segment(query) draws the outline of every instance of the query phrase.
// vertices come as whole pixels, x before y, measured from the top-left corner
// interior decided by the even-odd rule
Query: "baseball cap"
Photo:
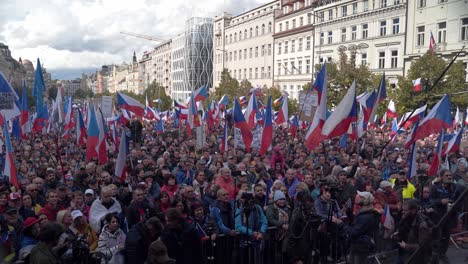
[[[8,200],[15,200],[21,198],[21,197],[20,193],[16,192],[12,192],[14,193],[10,193],[8,198],[10,199]]]
[[[24,221],[23,225],[24,229],[26,229],[30,227],[39,222],[40,222],[40,219],[33,217],[29,217]]]
[[[383,181],[381,182],[380,183],[380,188],[383,188],[381,189],[388,187],[392,187],[392,183],[388,181]]]
[[[374,200],[374,199],[373,195],[369,192],[365,191],[363,192],[357,191],[357,194],[362,197],[364,197],[364,198],[372,203]]]
[[[92,189],[88,189],[85,191],[85,195],[91,194],[89,195],[94,195],[94,191]]]
[[[83,213],[79,210],[75,210],[71,212],[71,215],[73,219],[74,220],[79,217],[83,216]]]

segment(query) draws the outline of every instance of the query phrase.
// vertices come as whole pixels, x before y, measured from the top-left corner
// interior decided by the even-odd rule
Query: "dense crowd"
[[[457,217],[463,209],[449,210],[468,185],[468,146],[462,146],[458,152],[448,154],[448,168],[439,170],[438,176],[422,181],[432,163],[435,139],[427,138],[418,142],[417,176],[407,179],[409,151],[403,147],[405,135],[400,135],[383,149],[390,132],[372,129],[356,142],[350,139],[344,144],[339,139],[325,140],[311,152],[304,144],[304,132],[300,127],[293,138],[287,128],[275,127],[273,147],[267,154],[261,157],[255,149],[250,153],[234,148],[234,140],[230,139],[227,151],[219,154],[221,127],[207,134],[207,145],[201,149],[196,148],[196,140],[175,129],[159,134],[154,130],[154,124],[133,119],[124,128],[130,142],[126,165],[126,181],[114,176],[118,148],[109,137],[108,163],[100,165],[97,160],[86,161],[86,146],[76,146],[74,135],[65,140],[53,133],[44,135],[34,134],[28,139],[12,139],[20,190],[14,190],[8,178],[1,178],[0,195],[0,258],[6,263],[78,263],[91,253],[100,256],[101,263],[217,263],[203,253],[210,241],[233,238],[237,243],[223,253],[233,258],[236,263],[265,263],[267,253],[271,263],[334,263],[346,260],[351,263],[365,263],[367,257],[376,252],[398,249],[400,263],[417,250],[421,253],[416,263],[427,263],[434,258],[449,263],[446,254],[449,243],[450,230],[465,219]],[[438,229],[439,240],[433,228],[448,211],[453,211]],[[278,246],[276,251],[265,251],[265,241],[274,241]]]

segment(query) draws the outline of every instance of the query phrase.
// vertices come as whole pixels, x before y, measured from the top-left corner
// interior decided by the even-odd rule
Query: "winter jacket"
[[[345,234],[349,237],[349,241],[351,245],[351,250],[354,251],[369,253],[375,249],[375,243],[372,242],[378,229],[381,215],[378,214],[371,206],[367,208],[361,207],[359,214],[355,218],[351,225],[347,225],[341,222],[338,226],[339,230]]]
[[[229,177],[229,178],[227,181],[224,177],[220,176],[216,178],[214,184],[217,185],[223,189],[225,189],[229,194],[230,201],[234,199],[237,192],[237,187],[235,186],[233,177]]]
[[[292,183],[290,185],[287,181],[287,179],[286,177],[281,180],[284,185],[288,188],[288,193],[290,197],[294,197],[294,196],[296,193],[296,187],[299,183],[300,181],[296,178],[294,178]]]
[[[315,201],[314,203],[316,212],[322,219],[323,220],[329,220],[328,218],[328,214],[332,203],[335,203],[335,207],[333,211],[333,216],[338,217],[336,218],[341,218],[341,211],[339,207],[339,206],[335,200],[327,201],[323,200],[320,196]]]
[[[94,251],[97,248],[98,244],[98,238],[95,231],[93,230],[89,224],[87,224],[81,228],[78,228],[74,226],[70,226],[69,229],[75,236],[81,235],[85,235],[87,239],[88,243],[88,248],[89,246],[90,251]]]
[[[125,257],[126,263],[139,264],[143,264],[147,258],[148,252],[149,243],[146,239],[146,233],[147,231],[144,223],[138,223],[131,228],[127,235],[125,242],[125,246],[126,252]]]
[[[125,262],[124,256],[120,250],[119,246],[123,248],[125,245],[126,236],[123,230],[119,229],[112,234],[109,230],[108,225],[105,225],[99,237],[98,246],[97,251],[101,252],[106,255],[109,264],[124,264]],[[105,261],[101,262],[104,263]]]
[[[416,190],[416,189],[414,185],[408,181],[401,183],[396,181],[396,179],[390,179],[390,182],[394,184],[394,185],[393,189],[398,193],[402,192],[401,193],[401,195],[403,199],[412,199],[414,198],[414,194]]]
[[[230,203],[226,203],[219,201],[215,201],[210,209],[210,213],[211,217],[216,223],[220,233],[226,234],[230,234],[231,231],[234,227],[234,220],[232,216],[232,208]]]
[[[194,227],[185,221],[183,221],[180,228],[170,228],[166,226],[162,233],[161,238],[167,248],[169,257],[175,259],[177,264],[199,264],[203,263],[202,250],[201,240],[200,240]]]
[[[264,234],[267,230],[268,222],[263,210],[259,205],[255,205],[254,209],[252,209],[248,216],[247,220],[244,214],[244,209],[240,208],[236,208],[235,219],[235,226],[236,230],[241,234],[251,236],[255,232],[260,232]],[[248,224],[247,222],[248,219]]]
[[[39,242],[36,247],[32,249],[29,259],[30,259],[30,264],[58,264],[60,263],[59,259],[55,253],[53,252],[51,247],[42,242]]]
[[[403,250],[405,256],[409,256],[421,246],[423,246],[422,250],[416,259],[416,263],[430,263],[431,253],[431,246],[432,228],[433,224],[428,217],[420,213],[417,213],[409,228],[409,232],[407,233],[406,246]]]
[[[44,214],[46,215],[48,220],[52,222],[56,222],[57,215],[59,211],[64,209],[63,207],[59,206],[55,209],[49,206],[51,205],[47,204],[41,209],[40,214]]]

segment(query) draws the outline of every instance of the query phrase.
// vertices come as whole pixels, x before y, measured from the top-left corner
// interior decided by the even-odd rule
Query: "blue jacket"
[[[195,171],[191,169],[189,169],[189,173],[190,177],[188,179],[186,176],[187,171],[184,170],[181,166],[177,166],[175,169],[175,173],[177,184],[183,184],[192,185],[192,184],[194,177]]]
[[[244,215],[243,209],[240,208],[236,209],[235,218],[235,229],[241,234],[251,236],[253,232],[257,232],[266,233],[268,225],[267,219],[264,213],[262,208],[255,204],[255,210],[251,211],[248,217],[248,225],[247,227]]]
[[[227,205],[222,205],[219,201],[215,201],[211,207],[210,208],[210,215],[211,217],[217,225],[218,228],[220,233],[226,234],[230,234],[231,230],[235,227],[233,225],[232,212],[232,208],[230,203],[225,204]]]
[[[285,176],[282,180],[282,182],[288,189],[288,193],[291,198],[295,196],[296,192],[296,187],[299,183],[300,181],[296,178],[295,177],[293,181],[290,185],[287,183],[287,179]]]

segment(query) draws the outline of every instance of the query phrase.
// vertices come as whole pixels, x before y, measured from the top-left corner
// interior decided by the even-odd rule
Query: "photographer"
[[[253,249],[253,253],[254,263],[263,263],[263,258],[262,254],[263,246],[262,240],[267,228],[268,224],[262,208],[254,203],[254,198],[252,193],[244,192],[241,197],[240,201],[242,205],[241,207],[236,209],[235,216],[235,227],[236,231],[243,235],[241,241],[241,248],[247,249],[247,253],[252,252],[248,249]],[[242,255],[248,258],[249,261],[250,254]]]
[[[76,237],[82,236],[86,238],[87,245],[89,250],[92,251],[96,249],[98,244],[98,237],[97,237],[96,233],[86,221],[86,220],[82,212],[78,210],[76,210],[71,212],[71,215],[73,219],[73,223],[69,228],[69,229],[73,234]]]
[[[39,232],[39,242],[35,248],[33,248],[30,254],[30,264],[56,264],[60,263],[60,256],[56,254],[52,249],[57,246],[61,235],[63,233],[63,229],[61,225],[56,223],[49,223]]]
[[[343,221],[335,217],[332,217],[332,222],[338,225],[338,230],[344,233],[349,237],[350,246],[350,263],[353,264],[367,263],[368,256],[375,251],[375,245],[374,238],[375,234],[378,230],[378,226],[380,221],[380,214],[376,213],[373,207],[374,196],[369,192],[358,192],[358,204],[360,207],[358,215],[355,218],[351,225],[344,224]]]

